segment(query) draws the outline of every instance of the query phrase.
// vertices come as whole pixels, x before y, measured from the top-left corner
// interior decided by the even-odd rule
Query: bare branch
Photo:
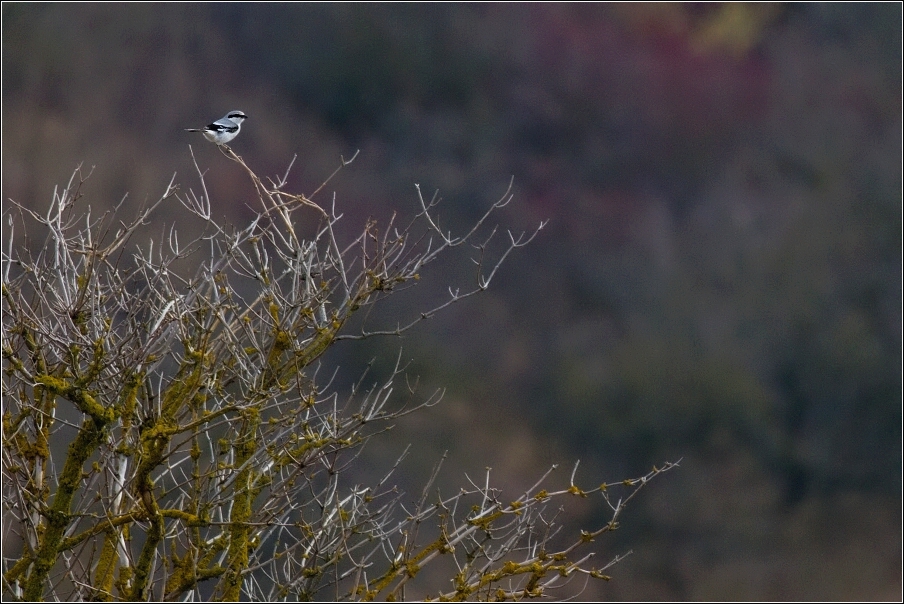
[[[2,253],[3,456],[3,593],[11,599],[187,599],[210,593],[232,600],[404,599],[409,588],[444,599],[516,599],[549,595],[573,578],[606,578],[591,566],[593,539],[615,528],[626,505],[647,482],[675,463],[631,480],[583,491],[577,484],[577,463],[566,489],[545,489],[555,465],[517,499],[506,500],[489,475],[448,497],[434,491],[441,460],[412,505],[393,483],[408,449],[368,486],[351,478],[370,441],[388,434],[397,419],[440,403],[443,389],[420,393],[400,351],[387,376],[377,379],[365,372],[346,395],[333,388],[337,372],[321,365],[323,355],[335,342],[403,333],[441,311],[486,289],[511,252],[530,243],[545,224],[500,243],[489,217],[512,200],[511,187],[461,236],[442,229],[434,213],[440,199],[425,200],[417,188],[420,209],[411,218],[393,216],[384,226],[369,220],[354,237],[342,236],[340,202],[333,195],[328,212],[306,196],[285,191],[295,157],[282,176],[265,183],[225,144],[220,151],[246,172],[258,196],[257,216],[240,229],[216,223],[203,170],[189,148],[201,192],[180,193],[173,177],[162,194],[125,223],[115,218],[122,208],[97,216],[77,210],[86,178],[78,167],[43,212],[11,203],[8,213],[10,240]],[[394,326],[367,326],[393,295],[414,285],[432,260],[457,248],[476,250],[473,283],[448,285],[448,298]],[[561,506],[571,498],[592,496],[609,509],[610,522],[562,541]],[[201,234],[186,238],[175,225],[162,226],[155,240],[135,245],[135,233],[170,197],[204,225]],[[451,559],[456,573],[445,592],[420,585],[420,569],[442,558]],[[317,217],[309,240],[297,225]]]

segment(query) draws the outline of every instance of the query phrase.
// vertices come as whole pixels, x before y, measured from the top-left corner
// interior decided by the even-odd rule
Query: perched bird
[[[203,133],[206,139],[219,145],[222,145],[230,141],[238,135],[243,121],[248,117],[241,111],[235,110],[229,112],[226,116],[208,125],[201,129],[185,129],[189,132],[199,132]]]

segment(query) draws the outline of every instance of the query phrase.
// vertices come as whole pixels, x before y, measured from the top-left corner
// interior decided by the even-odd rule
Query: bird
[[[218,145],[222,145],[232,140],[239,134],[242,122],[249,117],[245,113],[239,110],[233,110],[228,113],[222,118],[200,129],[184,129],[189,132],[201,132],[207,140]]]

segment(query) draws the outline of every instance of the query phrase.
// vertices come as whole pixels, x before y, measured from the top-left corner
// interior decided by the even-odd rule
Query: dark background
[[[3,196],[42,211],[78,164],[94,168],[83,203],[99,213],[128,195],[125,213],[161,194],[175,171],[184,189],[197,184],[186,145],[191,142],[208,179],[216,214],[235,224],[251,219],[252,190],[246,176],[199,136],[183,132],[239,108],[251,116],[232,146],[260,175],[280,175],[297,152],[289,188],[309,193],[358,148],[362,154],[330,184],[350,230],[359,230],[370,215],[384,224],[393,211],[410,217],[416,210],[415,184],[443,195],[442,216],[451,228],[470,223],[515,180],[515,200],[496,219],[517,231],[550,220],[535,242],[509,259],[489,291],[421,325],[405,339],[341,345],[329,357],[353,377],[376,354],[378,376],[401,348],[424,384],[448,388],[443,404],[406,421],[370,450],[367,467],[381,473],[409,441],[417,446],[399,478],[413,495],[445,449],[444,488],[453,489],[492,466],[495,481],[516,495],[555,462],[561,466],[553,481],[565,485],[575,460],[582,460],[577,481],[588,486],[646,473],[654,464],[682,459],[681,468],[654,480],[622,517],[622,529],[597,545],[605,560],[631,549],[635,554],[610,571],[615,580],[583,594],[606,599],[899,600],[901,593],[901,4],[437,5],[64,5],[3,3]],[[447,285],[466,285],[466,262],[438,264],[401,302],[400,317],[440,300]],[[597,499],[570,511],[571,528],[593,528],[607,518]],[[157,214],[154,236],[185,212],[174,202]]]

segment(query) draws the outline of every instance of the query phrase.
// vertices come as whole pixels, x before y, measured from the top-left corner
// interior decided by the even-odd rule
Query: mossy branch
[[[439,403],[442,390],[423,396],[410,387],[401,353],[394,367],[369,389],[358,383],[344,396],[322,377],[324,354],[339,342],[402,334],[436,313],[486,290],[505,258],[539,233],[509,234],[493,260],[489,250],[497,231],[489,217],[511,201],[510,189],[461,237],[444,230],[434,215],[437,199],[424,200],[418,188],[415,214],[405,226],[395,214],[385,225],[369,219],[355,235],[342,236],[336,203],[328,213],[309,195],[286,192],[288,174],[266,185],[230,148],[221,151],[250,177],[261,209],[242,229],[218,224],[211,216],[203,170],[196,165],[202,193],[179,192],[171,180],[163,195],[127,222],[111,213],[72,221],[84,180],[79,170],[43,213],[13,204],[19,223],[41,231],[48,248],[33,257],[19,242],[2,259],[4,436],[4,521],[25,537],[20,551],[4,558],[4,595],[12,599],[178,600],[193,596],[202,581],[219,580],[212,590],[219,599],[406,599],[405,589],[421,583],[424,569],[445,555],[457,565],[452,591],[439,593],[439,599],[540,597],[576,573],[604,579],[603,570],[586,566],[592,553],[581,553],[602,533],[615,528],[624,505],[653,475],[587,490],[571,482],[559,490],[540,484],[512,501],[485,484],[427,504],[427,487],[415,510],[402,505],[403,495],[390,480],[402,460],[366,486],[352,482],[350,470],[368,441],[388,432],[394,420]],[[372,309],[388,302],[403,287],[414,285],[441,254],[467,249],[474,242],[476,274],[470,286],[450,288],[449,298],[394,325],[372,327]],[[614,510],[609,524],[575,534],[573,544],[553,551],[543,510],[576,497],[593,498]],[[172,226],[163,249],[153,243],[127,247],[155,208],[174,198],[206,229],[186,244]],[[55,408],[63,399],[83,416],[78,427]],[[618,489],[634,489],[620,501],[611,498]]]

